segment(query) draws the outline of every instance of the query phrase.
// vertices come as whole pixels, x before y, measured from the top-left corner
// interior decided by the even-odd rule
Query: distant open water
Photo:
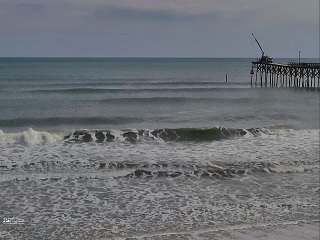
[[[87,58],[0,58],[0,219],[0,239],[137,239],[210,239],[207,233],[225,229],[249,228],[253,226],[279,226],[288,224],[311,223],[319,220],[319,91],[289,88],[263,88],[250,86],[250,75],[251,59],[121,59]],[[10,223],[20,220],[19,224]]]

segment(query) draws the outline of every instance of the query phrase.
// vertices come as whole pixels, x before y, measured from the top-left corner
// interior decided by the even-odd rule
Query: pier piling
[[[256,61],[252,62],[252,67],[250,72],[251,76],[251,86],[253,86],[253,77],[255,74],[255,86],[257,86],[257,82],[260,77],[260,86],[271,87],[278,87],[278,84],[280,87],[313,88],[320,88],[320,63],[294,63],[290,62],[286,64],[281,63],[269,62],[261,61],[261,58]]]

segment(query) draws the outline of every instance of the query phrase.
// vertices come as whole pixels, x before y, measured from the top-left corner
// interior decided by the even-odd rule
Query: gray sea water
[[[213,239],[210,233],[225,230],[313,223],[319,220],[319,91],[293,88],[263,88],[250,85],[251,59],[191,59],[109,58],[0,58],[0,239]],[[280,59],[284,63],[290,59]]]

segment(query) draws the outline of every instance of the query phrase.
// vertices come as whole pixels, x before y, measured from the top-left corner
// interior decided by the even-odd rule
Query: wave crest
[[[37,131],[30,128],[25,131],[14,133],[6,133],[0,130],[0,144],[38,144],[53,143],[63,141],[70,143],[77,142],[95,142],[99,143],[106,142],[123,142],[136,143],[149,141],[166,142],[206,142],[226,140],[241,137],[251,137],[260,136],[265,137],[274,135],[279,136],[294,136],[302,138],[319,135],[319,129],[296,130],[290,129],[275,129],[261,128],[239,129],[220,127],[215,127],[211,128],[179,128],[171,129],[167,128],[159,129],[138,129],[116,130],[84,130],[62,131]]]
[[[22,132],[14,133],[4,133],[1,129],[0,132],[0,143],[15,144],[13,143],[28,144],[39,144],[50,143],[54,143],[63,139],[64,133],[55,132],[37,131],[34,130],[30,128],[27,130]]]
[[[163,142],[173,141],[178,142],[189,142],[216,141],[233,137],[246,135],[248,132],[247,130],[237,129],[230,129],[222,127],[216,127],[214,128],[194,128],[160,129],[150,130],[146,129],[124,130],[98,130],[94,131],[78,130],[67,136],[65,136],[65,141],[76,141],[89,142],[93,141],[102,142],[107,141],[107,142],[119,140],[120,141],[135,142],[139,141],[152,140]]]

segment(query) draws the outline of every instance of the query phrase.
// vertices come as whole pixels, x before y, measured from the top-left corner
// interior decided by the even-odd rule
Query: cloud
[[[144,20],[148,19],[153,20],[164,20],[168,21],[173,20],[182,20],[192,18],[193,16],[187,13],[170,10],[156,9],[145,9],[128,7],[110,6],[111,7],[101,8],[95,10],[94,15],[98,17],[112,16],[112,17],[129,19]]]
[[[23,3],[19,5],[11,5],[11,7],[15,7],[15,10],[20,14],[29,15],[34,14],[45,13],[49,6],[45,4],[41,3]]]
[[[120,19],[124,20],[151,21],[163,21],[167,22],[182,21],[187,21],[210,20],[214,20],[216,21],[220,19],[224,19],[225,13],[217,10],[204,13],[190,13],[185,11],[181,11],[166,9],[146,9],[138,7],[133,7],[107,6],[105,7],[100,7],[96,9],[93,13],[94,18],[100,19],[109,18]]]
[[[8,16],[13,15],[18,17],[27,16],[31,16],[35,14],[37,14],[36,15],[45,13],[46,10],[48,10],[48,5],[44,3],[33,2],[33,3],[24,2],[20,3],[19,4],[13,1],[11,2],[6,2],[0,3],[0,12],[2,16]]]
[[[255,33],[264,44],[265,48],[271,50],[284,45],[282,39],[290,39],[291,42],[298,41],[296,36],[301,36],[301,45],[308,41],[310,46],[318,45],[318,37],[319,15],[315,6],[319,6],[318,0],[312,0],[307,4],[300,0],[195,0],[67,0],[0,0],[0,27],[1,31],[0,48],[0,54],[9,55],[14,52],[25,55],[57,54],[57,51],[70,55],[89,55],[138,56],[142,54],[146,56],[198,56],[212,56],[216,54],[220,56],[236,54],[243,55],[249,52],[250,40],[255,50],[255,44],[251,37],[251,32]],[[308,51],[299,46],[302,51]]]

